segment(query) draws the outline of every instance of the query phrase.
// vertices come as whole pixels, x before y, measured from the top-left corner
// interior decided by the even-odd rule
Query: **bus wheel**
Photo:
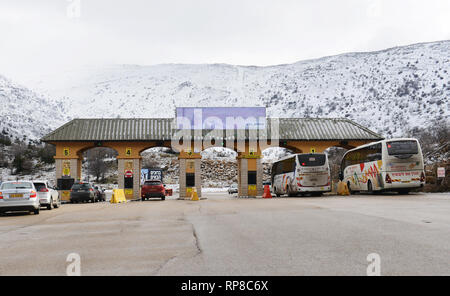
[[[273,190],[274,194],[275,192],[276,197],[280,197],[281,196],[278,191],[276,187],[274,187]]]
[[[348,180],[347,185],[349,192],[350,195],[354,194],[354,192],[351,188],[350,183]]]
[[[290,189],[290,186],[288,186],[286,190],[287,192],[287,196],[289,197],[293,197],[296,195],[293,193],[292,192]]]
[[[372,185],[370,180],[369,179],[367,187],[367,191],[369,194],[373,194],[373,190]]]

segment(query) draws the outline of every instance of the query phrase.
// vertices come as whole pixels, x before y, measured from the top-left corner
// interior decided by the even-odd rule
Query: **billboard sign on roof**
[[[265,129],[266,121],[266,107],[176,107],[176,115],[177,129],[211,130],[216,129],[227,129],[231,130],[238,129]]]

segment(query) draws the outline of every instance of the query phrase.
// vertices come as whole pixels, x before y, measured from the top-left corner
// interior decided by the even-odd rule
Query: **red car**
[[[161,181],[144,181],[146,182],[142,185],[141,192],[141,197],[142,201],[143,201],[150,198],[160,197],[162,199],[160,200],[165,200],[166,192],[165,184],[164,186]]]

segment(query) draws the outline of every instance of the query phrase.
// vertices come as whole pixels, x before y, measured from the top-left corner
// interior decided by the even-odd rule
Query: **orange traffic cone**
[[[269,185],[264,185],[264,192],[262,197],[265,198],[272,198],[272,194],[271,194]]]

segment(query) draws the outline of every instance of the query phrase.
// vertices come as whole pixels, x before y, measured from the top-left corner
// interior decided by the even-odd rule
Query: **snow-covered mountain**
[[[266,106],[270,117],[347,117],[388,137],[401,135],[413,126],[428,127],[433,119],[443,119],[449,122],[450,96],[450,40],[395,48],[369,53],[351,53],[283,65],[265,67],[212,64],[191,65],[185,64],[168,64],[149,66],[123,65],[82,69],[26,81],[26,85],[36,91],[59,101],[59,110],[67,109],[69,117],[174,117],[174,107],[179,106]],[[39,133],[43,130],[30,123],[30,127]],[[16,116],[9,116],[10,124],[14,124]],[[16,100],[14,95],[8,99],[11,105]],[[44,107],[31,109],[40,112]],[[38,115],[36,120],[47,121]]]
[[[64,108],[64,103],[38,94],[24,87],[14,83],[0,75],[0,132],[4,132],[15,138],[26,139],[35,139],[48,132],[54,128],[62,124],[69,119]]]

